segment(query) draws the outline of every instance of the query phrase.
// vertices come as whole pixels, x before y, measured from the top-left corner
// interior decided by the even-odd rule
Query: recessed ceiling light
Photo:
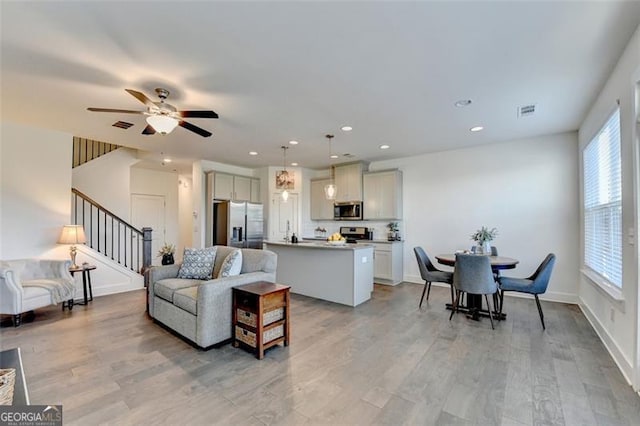
[[[250,155],[254,156],[258,155],[258,152],[254,151],[250,151],[249,154]]]
[[[289,144],[293,145],[297,145],[299,142],[295,140],[291,140],[290,142],[289,140]]]
[[[164,157],[163,162],[167,163],[171,163],[172,161],[172,159],[170,158],[165,158]]]
[[[340,130],[347,132],[351,131],[354,129],[350,126],[344,126],[340,128],[342,129]]]
[[[292,161],[291,166],[298,166],[298,163],[297,162],[293,162]]]
[[[462,99],[464,100],[459,100],[454,103],[455,106],[460,108],[465,107],[471,104],[472,102],[472,100],[468,99]]]
[[[477,126],[470,128],[470,131],[473,132],[477,132],[482,130],[485,128],[482,126]]]
[[[337,159],[339,156],[335,154],[333,154],[329,157],[332,159]]]
[[[385,150],[390,148],[390,145],[384,144],[382,146],[381,144],[379,148],[382,150]]]

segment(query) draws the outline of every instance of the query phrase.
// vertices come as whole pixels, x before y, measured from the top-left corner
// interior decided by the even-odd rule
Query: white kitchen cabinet
[[[374,279],[375,283],[389,285],[396,285],[403,281],[403,242],[397,241],[393,242],[381,242],[373,243],[374,249]]]
[[[229,174],[221,173],[214,173],[213,179],[214,183],[214,189],[213,193],[215,199],[225,200],[229,200],[234,199],[233,195],[234,189],[234,176]]]
[[[243,176],[234,176],[234,200],[243,201],[251,201],[251,178]]]
[[[333,200],[327,200],[324,191],[325,185],[330,184],[330,179],[315,179],[311,181],[310,206],[310,216],[311,220],[333,220],[334,216],[333,207]]]
[[[255,179],[250,177],[229,174],[225,173],[215,172],[213,175],[213,198],[220,200],[251,201],[256,202],[260,202],[260,184],[259,179]]]
[[[261,198],[260,189],[260,179],[254,178],[251,179],[250,192],[251,192],[250,201],[256,203],[260,203],[262,202]]]
[[[335,166],[335,181],[337,193],[335,201],[339,202],[352,201],[362,201],[362,175],[364,168],[364,163],[354,163],[350,164]]]
[[[368,220],[402,220],[402,172],[398,170],[386,170],[388,171],[372,172],[363,174],[363,219]]]

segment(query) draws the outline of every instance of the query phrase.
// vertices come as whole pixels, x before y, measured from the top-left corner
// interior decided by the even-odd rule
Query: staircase
[[[87,239],[87,245],[113,261],[132,271],[145,275],[145,285],[146,283],[146,271],[151,266],[151,258],[152,228],[143,228],[139,230],[108,210],[92,199],[75,188],[72,188],[72,219],[74,224],[83,225]]]
[[[113,151],[119,148],[121,146],[113,144],[74,136],[73,139],[73,148],[72,167],[74,168],[94,159]]]

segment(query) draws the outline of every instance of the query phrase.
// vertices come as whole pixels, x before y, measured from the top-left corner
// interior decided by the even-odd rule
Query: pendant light
[[[334,200],[336,197],[337,189],[335,183],[335,169],[332,163],[330,167],[331,176],[329,184],[325,185],[324,189],[326,200]],[[330,158],[332,162],[335,157],[332,152],[332,139],[335,135],[328,134],[324,136],[329,140],[329,148]]]
[[[281,195],[283,201],[286,203],[289,197],[289,192],[288,192],[286,187],[290,179],[289,180],[289,175],[286,169],[286,153],[289,148],[290,147],[285,146],[281,146],[281,147],[283,151],[283,169],[280,175],[280,177],[281,181],[285,183],[284,189]]]

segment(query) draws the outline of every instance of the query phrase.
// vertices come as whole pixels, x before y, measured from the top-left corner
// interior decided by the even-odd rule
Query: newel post
[[[142,227],[143,237],[143,259],[142,274],[143,272],[145,286],[148,287],[149,281],[148,271],[151,265],[152,261],[152,256],[151,252],[152,246],[152,228],[148,227]]]

